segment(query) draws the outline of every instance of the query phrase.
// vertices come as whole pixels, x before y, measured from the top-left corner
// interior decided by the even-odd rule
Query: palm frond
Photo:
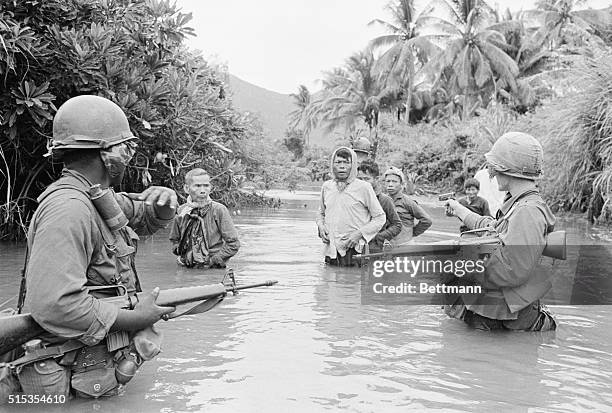
[[[433,33],[438,34],[454,36],[461,36],[461,31],[457,25],[449,21],[439,17],[431,16],[424,16],[420,18],[417,24],[419,29],[426,28]]]
[[[513,91],[516,91],[516,77],[518,76],[519,70],[515,61],[499,48],[490,43],[484,42],[480,42],[478,46],[496,75],[504,79],[510,86]]]
[[[372,26],[377,25],[383,26],[384,28],[392,33],[402,33],[402,29],[398,27],[381,19],[374,19],[368,23],[368,26]]]
[[[373,50],[378,48],[391,46],[397,43],[402,41],[402,36],[393,34],[391,35],[383,35],[373,39],[370,41],[369,45]]]

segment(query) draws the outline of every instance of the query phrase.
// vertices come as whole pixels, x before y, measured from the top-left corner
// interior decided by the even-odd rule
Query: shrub
[[[224,98],[224,74],[211,67],[198,55],[192,53],[183,46],[183,40],[194,32],[187,25],[191,17],[166,0],[47,0],[23,0],[18,2],[3,2],[0,6],[0,76],[0,138],[2,182],[0,186],[2,213],[0,236],[17,236],[19,228],[27,221],[35,205],[33,199],[61,170],[43,158],[51,131],[51,120],[57,107],[71,97],[81,94],[96,94],[112,100],[124,110],[135,134],[141,138],[136,156],[123,184],[124,190],[137,191],[151,184],[164,185],[181,189],[183,172],[194,167],[203,167],[212,174],[217,191],[212,194],[225,203],[239,202],[236,190],[251,161],[251,156],[241,146],[249,135],[257,135],[249,120],[236,113]]]

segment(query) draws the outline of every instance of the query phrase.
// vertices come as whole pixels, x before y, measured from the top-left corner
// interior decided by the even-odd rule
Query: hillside
[[[292,99],[289,95],[283,94],[268,90],[245,81],[235,76],[230,74],[229,79],[232,100],[235,107],[242,112],[249,112],[255,114],[260,120],[269,139],[272,140],[283,139],[288,125],[288,114],[295,109]],[[320,146],[328,146],[321,130],[314,130],[310,137],[310,142]]]
[[[293,104],[290,96],[271,91],[247,82],[237,77],[230,74],[229,78],[232,100],[235,107],[243,112],[249,112],[255,114],[261,121],[265,131],[271,140],[282,139],[287,128],[288,120],[288,115],[293,109]]]

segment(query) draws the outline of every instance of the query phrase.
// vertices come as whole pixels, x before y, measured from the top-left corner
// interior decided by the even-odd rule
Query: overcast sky
[[[389,13],[384,9],[389,0],[178,0],[177,4],[186,12],[193,12],[193,19],[190,25],[198,35],[187,42],[191,47],[202,50],[204,55],[218,62],[227,64],[231,73],[253,84],[282,93],[293,93],[301,83],[313,90],[320,88],[317,82],[322,76],[322,71],[341,65],[348,56],[364,48],[371,39],[384,32],[380,28],[368,27],[368,22],[375,18],[390,20]],[[499,7],[514,10],[533,8],[534,0],[498,0]],[[584,8],[603,8],[609,6],[612,0],[588,0]],[[428,2],[417,0],[417,6]]]

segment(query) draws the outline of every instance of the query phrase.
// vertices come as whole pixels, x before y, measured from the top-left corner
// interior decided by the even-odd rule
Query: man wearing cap
[[[411,241],[413,238],[422,234],[432,225],[432,221],[430,217],[427,213],[418,203],[403,192],[406,182],[403,172],[399,168],[391,167],[384,174],[386,189],[388,194],[392,198],[397,212],[402,222],[402,230],[399,235],[394,238],[393,243],[400,245]]]
[[[402,229],[402,223],[395,209],[393,201],[389,196],[382,192],[382,189],[378,180],[380,172],[378,164],[370,160],[366,160],[361,162],[358,168],[358,179],[371,184],[373,188],[377,198],[385,214],[386,221],[384,225],[376,235],[369,243],[370,252],[378,252],[382,251],[384,246],[400,233]]]
[[[486,330],[503,329],[525,331],[538,331],[555,330],[556,321],[539,300],[552,288],[548,275],[539,271],[537,266],[546,245],[546,235],[554,230],[555,218],[540,194],[535,181],[541,176],[543,160],[542,147],[536,139],[526,133],[510,132],[501,136],[486,155],[489,174],[497,178],[499,190],[508,193],[496,218],[478,215],[454,200],[446,201],[451,211],[470,229],[493,227],[502,241],[502,246],[493,253],[487,261],[485,271],[474,275],[475,281],[482,285],[484,292],[479,295],[454,297],[446,308],[449,315],[462,320],[472,327]]]
[[[138,331],[147,330],[174,308],[156,306],[157,288],[151,293],[142,294],[133,311],[122,309],[98,298],[115,295],[123,288],[130,294],[141,290],[134,263],[138,235],[149,235],[168,224],[174,218],[177,201],[175,192],[169,188],[153,186],[139,194],[114,193],[110,187],[121,184],[125,169],[136,150],[135,138],[130,130],[127,118],[119,106],[102,97],[83,95],[68,100],[59,108],[53,122],[53,138],[49,146],[50,154],[62,160],[65,166],[59,179],[48,187],[38,198],[39,205],[32,219],[28,235],[28,252],[26,271],[25,307],[45,332],[41,339],[46,352],[55,354],[20,366],[17,370],[24,393],[68,396],[70,391],[82,396],[94,397],[116,394],[120,384],[115,376],[115,366],[126,358],[138,365],[150,355],[139,353],[136,337],[141,337]],[[112,220],[105,217],[110,210],[116,212]],[[100,202],[104,193],[104,205]]]
[[[363,252],[365,245],[373,239],[385,223],[385,214],[370,184],[357,179],[357,157],[354,151],[347,147],[340,147],[334,151],[331,157],[331,171],[333,179],[327,181],[322,185],[319,213],[317,217],[318,234],[324,244],[325,263],[341,266],[351,266],[359,264],[351,256]]]

